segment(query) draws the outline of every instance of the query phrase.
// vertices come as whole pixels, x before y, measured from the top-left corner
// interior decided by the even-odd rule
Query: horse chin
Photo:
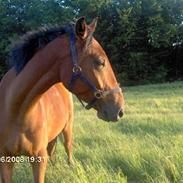
[[[103,115],[100,114],[102,113],[97,112],[97,117],[102,120],[106,122],[110,122],[108,120],[104,119]]]
[[[97,116],[100,120],[101,119],[106,122],[110,122],[114,123],[119,121],[119,118],[114,117],[106,115],[105,114],[100,112],[101,111],[97,111]]]
[[[97,117],[105,122],[110,122],[112,121],[108,119],[101,114],[103,113],[97,112]]]

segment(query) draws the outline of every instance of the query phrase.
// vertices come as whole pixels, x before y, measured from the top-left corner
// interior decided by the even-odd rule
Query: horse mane
[[[48,43],[52,41],[59,36],[64,34],[66,33],[66,29],[64,27],[60,27],[56,26],[58,27],[42,27],[35,31],[29,32],[27,33],[23,36],[22,37],[19,42],[16,43],[10,51],[9,58],[9,62],[10,66],[14,66],[18,75],[21,71],[24,67],[35,54],[39,49],[45,47]]]

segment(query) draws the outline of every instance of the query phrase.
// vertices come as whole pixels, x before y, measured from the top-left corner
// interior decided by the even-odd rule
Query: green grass
[[[73,154],[75,162],[75,166],[70,168],[67,164],[65,152],[61,143],[57,144],[56,156],[53,164],[49,161],[46,177],[46,183],[134,183],[179,183],[183,182],[183,82],[176,82],[176,83],[156,85],[152,85],[124,88],[126,104],[126,112],[124,117],[120,122],[112,124],[97,119],[95,111],[85,111],[77,101],[75,101],[74,141]],[[14,183],[27,183],[32,182],[32,175],[30,166],[25,163],[16,165],[16,170],[14,174]]]

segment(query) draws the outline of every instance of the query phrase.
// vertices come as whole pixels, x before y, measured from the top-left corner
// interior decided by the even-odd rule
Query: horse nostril
[[[119,110],[118,115],[120,118],[123,117],[123,113],[124,114],[122,109],[120,109],[120,112]]]

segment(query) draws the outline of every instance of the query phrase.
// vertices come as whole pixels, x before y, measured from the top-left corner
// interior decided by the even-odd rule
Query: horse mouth
[[[103,112],[105,113],[97,112],[97,117],[102,120],[106,122],[115,122],[119,121],[119,119],[115,117],[113,117],[113,118],[107,115],[107,113]]]

